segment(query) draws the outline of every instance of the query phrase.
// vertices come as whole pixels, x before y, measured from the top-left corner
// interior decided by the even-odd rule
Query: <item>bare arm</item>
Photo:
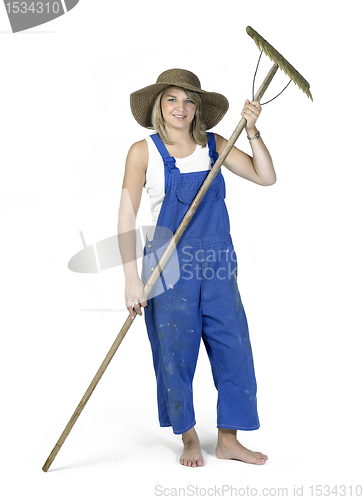
[[[262,139],[261,138],[250,141],[253,155],[252,157],[234,146],[224,162],[224,166],[237,175],[258,184],[266,186],[274,184],[276,180],[276,176],[271,156]],[[259,101],[252,101],[251,103],[247,100],[242,114],[247,120],[246,131],[249,137],[254,137],[258,131],[255,125],[261,111],[261,107]],[[227,142],[227,140],[215,133],[217,153],[221,154]]]
[[[145,140],[136,143],[132,145],[127,156],[119,210],[118,223],[118,235],[119,247],[123,264],[125,279],[125,299],[126,305],[133,318],[133,309],[132,302],[139,302],[144,308],[147,304],[144,294],[144,289],[143,284],[138,275],[136,255],[136,235],[135,231],[136,227],[135,222],[140,204],[148,161],[148,148]],[[137,313],[142,315],[140,306],[136,305],[134,308]]]

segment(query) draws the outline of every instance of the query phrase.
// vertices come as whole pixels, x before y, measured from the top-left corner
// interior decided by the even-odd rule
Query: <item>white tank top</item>
[[[144,187],[149,195],[152,218],[151,224],[155,227],[165,194],[164,189],[165,183],[164,170],[164,166],[162,158],[158,150],[150,136],[146,138],[148,145],[148,150],[149,156],[145,182]],[[195,151],[187,157],[183,158],[176,158],[176,165],[181,173],[196,172],[211,169],[211,159],[209,155],[209,149],[207,145],[204,147],[197,145]]]

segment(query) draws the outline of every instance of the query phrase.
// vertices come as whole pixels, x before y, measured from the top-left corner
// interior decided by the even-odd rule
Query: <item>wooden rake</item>
[[[241,119],[224,149],[203,183],[187,212],[165,250],[146,284],[144,288],[145,297],[147,298],[162,271],[205,194],[232,148],[246,125],[245,117]],[[253,39],[257,45],[274,63],[259,89],[255,95],[254,100],[260,101],[272,80],[275,74],[279,68],[285,72],[296,85],[313,101],[309,88],[309,84],[295,68],[275,49],[251,27],[247,27],[246,31]],[[129,315],[91,383],[46,461],[42,468],[43,472],[47,472],[52,463],[89,399],[118,348],[137,315],[133,319]]]

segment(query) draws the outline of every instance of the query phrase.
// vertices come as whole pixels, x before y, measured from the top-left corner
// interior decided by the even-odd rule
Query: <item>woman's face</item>
[[[196,106],[188,97],[182,88],[171,86],[164,91],[161,101],[161,109],[163,117],[167,125],[173,128],[181,129],[188,128],[193,119],[195,114]]]

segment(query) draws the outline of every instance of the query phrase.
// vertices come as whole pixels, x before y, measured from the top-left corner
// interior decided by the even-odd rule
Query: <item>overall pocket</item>
[[[191,184],[188,189],[181,188],[176,191],[176,195],[178,200],[182,203],[186,205],[190,206],[195,197],[199,191],[200,185],[198,185],[194,189]],[[204,203],[208,201],[213,201],[217,200],[220,196],[220,186],[211,184],[200,203]]]
[[[178,281],[180,277],[180,271],[178,254],[175,246],[174,245],[172,252],[161,273],[158,277],[153,287],[148,296],[148,298],[152,298],[162,294],[169,289],[174,287],[174,286]],[[169,241],[155,239],[151,241],[148,241],[144,250],[144,255],[142,265],[141,279],[144,285],[146,284],[169,243]]]

